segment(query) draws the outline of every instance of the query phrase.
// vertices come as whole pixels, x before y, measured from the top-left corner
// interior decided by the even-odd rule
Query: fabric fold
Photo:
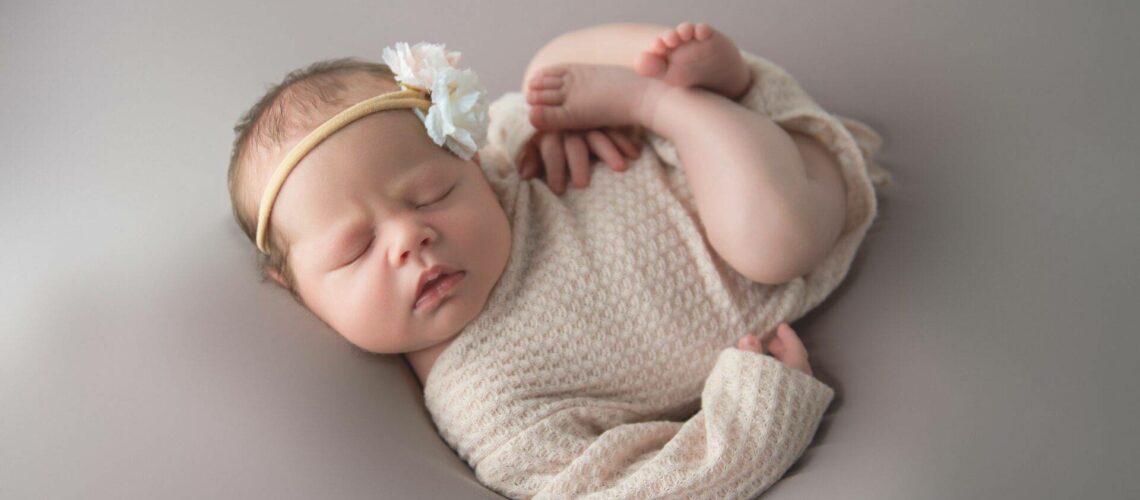
[[[475,471],[479,481],[500,486],[500,493],[515,498],[746,498],[768,489],[803,453],[835,392],[813,377],[786,367],[770,356],[728,348],[721,352],[702,393],[702,408],[685,422],[661,421],[630,421],[626,410],[589,407],[569,407],[547,417],[518,434],[483,460]]]

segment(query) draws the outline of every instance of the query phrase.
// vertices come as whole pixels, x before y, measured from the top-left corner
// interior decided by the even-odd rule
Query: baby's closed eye
[[[424,203],[417,205],[417,208],[425,207],[441,201],[451,194],[454,190],[456,186],[452,186],[452,187],[448,189],[441,195],[439,195]]]
[[[352,257],[337,268],[346,267],[356,262],[366,255],[372,247],[375,240],[375,236],[371,236],[362,249],[352,253]],[[439,195],[433,197],[428,201],[416,205],[417,210],[434,205],[446,199],[459,185],[455,184]]]

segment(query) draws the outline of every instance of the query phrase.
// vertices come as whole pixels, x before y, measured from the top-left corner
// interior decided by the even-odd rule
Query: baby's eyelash
[[[366,254],[373,244],[376,238],[370,238],[368,244],[360,251],[349,261],[345,265],[351,264],[357,261]]]
[[[453,185],[448,191],[438,198],[430,202],[420,205],[416,208],[419,208],[433,204],[443,200],[445,198],[456,188]]]
[[[366,254],[373,244],[376,238],[371,238],[365,247],[354,255],[349,261],[344,264],[346,266],[351,264],[357,261]],[[437,199],[424,204],[418,205],[417,208],[421,208],[441,201],[452,193],[458,185],[453,185],[452,187]]]

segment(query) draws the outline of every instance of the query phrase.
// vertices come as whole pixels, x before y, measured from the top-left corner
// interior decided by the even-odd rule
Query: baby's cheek
[[[465,235],[464,240],[469,241],[483,237],[489,236],[487,233],[490,225],[497,217],[501,217],[502,209],[497,198],[491,190],[489,185],[478,186],[479,192],[465,208],[459,210],[455,217],[453,229],[458,233]]]
[[[393,292],[383,293],[382,278],[376,277],[362,283],[351,289],[332,304],[330,312],[336,321],[331,326],[343,337],[351,343],[366,351],[380,353],[393,352],[399,338],[393,338],[390,329],[397,327],[402,328],[406,323],[406,317],[411,314],[411,296],[407,297],[408,303],[403,312],[399,306],[399,301],[392,298],[395,288],[391,287]],[[356,272],[369,272],[363,268]]]

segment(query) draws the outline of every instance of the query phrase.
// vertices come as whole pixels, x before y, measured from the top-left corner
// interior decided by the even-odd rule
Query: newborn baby
[[[707,25],[683,23],[674,29],[633,25],[605,26],[561,37],[540,53],[526,79],[527,94],[509,93],[491,105],[489,144],[467,160],[441,148],[424,131],[425,121],[407,109],[371,113],[329,135],[301,158],[280,188],[264,226],[258,222],[259,204],[276,168],[305,136],[351,105],[401,89],[383,65],[344,60],[321,63],[291,74],[248,112],[238,126],[229,179],[235,217],[254,243],[259,226],[268,232],[261,264],[264,273],[354,345],[374,353],[404,353],[424,387],[426,405],[442,436],[492,489],[510,497],[752,496],[770,487],[803,452],[834,392],[812,376],[804,347],[788,324],[821,302],[842,280],[876,210],[871,178],[886,179],[867,163],[880,143],[873,130],[823,111],[779,67],[745,52]],[[590,187],[562,193],[566,167],[580,188],[589,176],[587,147],[615,168],[596,171]],[[613,126],[645,130],[650,147],[637,150]],[[632,162],[615,157],[619,147]]]

